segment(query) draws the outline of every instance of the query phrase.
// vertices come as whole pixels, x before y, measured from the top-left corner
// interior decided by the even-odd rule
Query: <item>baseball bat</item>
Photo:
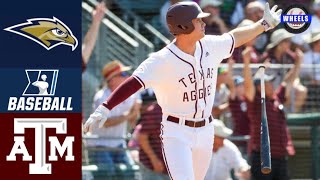
[[[261,118],[261,135],[260,139],[261,139],[260,143],[261,143],[260,147],[261,157],[261,172],[264,174],[269,174],[271,171],[271,159],[270,146],[270,142],[268,126],[268,122],[266,112],[265,92],[265,82],[264,80],[265,68],[264,66],[260,66],[259,69],[261,72]]]

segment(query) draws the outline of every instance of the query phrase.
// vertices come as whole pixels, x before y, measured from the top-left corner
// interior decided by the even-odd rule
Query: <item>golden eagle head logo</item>
[[[48,50],[52,49],[52,48],[62,44],[67,45],[72,47],[72,52],[77,48],[78,42],[77,38],[73,35],[71,30],[61,21],[57,18],[53,16],[53,19],[49,18],[38,18],[28,19],[27,22],[19,24],[9,27],[3,30],[15,33],[19,35],[23,36],[32,40],[39,44]]]

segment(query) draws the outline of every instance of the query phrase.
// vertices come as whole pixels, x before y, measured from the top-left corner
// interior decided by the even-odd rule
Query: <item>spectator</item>
[[[118,163],[132,164],[132,161],[125,151],[120,150],[126,147],[126,143],[124,139],[127,134],[127,128],[128,120],[134,127],[135,121],[139,115],[140,106],[141,102],[139,100],[136,96],[137,95],[133,95],[117,106],[110,114],[102,129],[98,127],[98,123],[94,125],[92,129],[90,130],[92,134],[105,138],[103,139],[91,139],[87,140],[87,146],[90,147],[115,148],[119,151],[95,151],[89,152],[89,159],[95,159],[95,163],[107,163],[112,166],[113,164]],[[102,74],[107,85],[97,92],[94,99],[93,109],[96,109],[98,105],[102,103],[122,82],[126,80],[128,76],[127,72],[132,68],[130,67],[124,66],[118,61],[113,61],[107,64],[106,64],[102,71]]]
[[[275,5],[275,4],[279,6],[279,8],[283,9],[284,10],[291,5],[296,4],[301,4],[305,7],[309,8],[312,3],[313,0],[289,0],[291,1],[283,0],[273,0],[273,4]]]
[[[141,125],[140,120],[141,122],[141,118],[143,119],[143,117],[142,117],[141,117],[139,121],[137,126],[134,128],[134,132],[132,133],[132,137],[128,143],[128,147],[132,149],[131,151],[131,155],[133,159],[137,162],[139,162],[139,150],[140,146],[138,140],[138,136],[140,133]],[[156,102],[156,98],[154,93],[152,89],[149,88],[144,90],[139,93],[142,100],[142,104],[140,110],[141,115],[143,116],[149,107],[151,105],[155,103]]]
[[[243,84],[244,80],[241,76],[233,76],[233,81],[235,88],[228,88],[230,89],[229,104],[229,108],[231,112],[233,128],[233,135],[236,136],[242,136],[249,135],[249,119],[247,111],[247,105],[245,100],[244,93],[245,89]],[[247,154],[247,143],[244,141],[239,141],[234,143],[239,147],[241,154]]]
[[[156,100],[155,94],[154,93],[152,89],[150,88],[148,89],[146,89],[140,92],[142,93],[140,93],[143,103],[142,102],[141,115],[149,105],[154,103]]]
[[[293,62],[293,60],[291,56],[290,56],[288,52],[290,49],[292,42],[291,44],[291,39],[294,35],[290,33],[289,33],[284,29],[279,29],[275,31],[274,31],[271,36],[270,42],[266,48],[267,51],[269,56],[270,60],[271,63],[280,64],[292,64]]]
[[[210,13],[210,16],[202,19],[206,24],[205,28],[206,34],[215,35],[220,35],[225,33],[228,32],[228,29],[223,21],[220,16],[220,7],[222,3],[220,0],[201,0],[200,2],[200,6],[203,11],[203,12]]]
[[[221,9],[221,13],[220,15],[223,20],[224,20],[225,24],[229,27],[230,27],[237,25],[232,23],[237,23],[238,20],[237,19],[233,17],[233,15],[238,16],[239,16],[242,20],[243,16],[242,8],[241,8],[243,0],[221,0],[222,2],[222,4],[220,8]],[[240,14],[239,12],[240,10]]]
[[[134,161],[135,162],[139,162],[139,144],[137,138],[139,132],[141,128],[141,126],[142,125],[138,124],[137,125],[134,129],[133,134],[132,132],[131,138],[128,143],[128,147],[132,150],[130,150],[131,157]],[[142,112],[141,113],[142,115]]]
[[[316,32],[314,32],[305,37],[305,42],[309,44],[311,48],[310,50],[305,53],[304,58],[303,64],[311,64],[315,65],[316,64],[320,64],[320,31]],[[311,83],[316,85],[320,84],[320,70],[319,72],[315,72],[316,70],[316,68],[311,69],[307,68],[309,69],[303,69],[303,75],[305,76],[312,81]]]
[[[214,120],[214,135],[215,133],[214,140],[213,153],[210,164],[209,168],[206,175],[205,180],[231,180],[231,170],[234,169],[236,174],[239,178],[249,180],[250,178],[250,167],[247,162],[242,156],[236,145],[227,139],[226,138],[232,134],[232,130],[226,127],[225,126],[222,121],[218,120]]]
[[[219,67],[218,70],[217,82],[216,87],[216,91],[215,95],[213,108],[212,110],[212,114],[214,118],[220,118],[220,116],[228,110],[228,105],[229,107],[228,100],[228,99],[230,92],[226,85],[227,81],[231,78],[228,78],[229,74],[228,69],[223,67]]]
[[[320,0],[315,0],[312,6],[313,12],[314,10],[314,15],[312,17],[312,24],[311,22],[309,29],[312,31],[310,32],[315,32],[320,31]]]
[[[259,1],[253,1],[249,3],[248,3],[246,7],[245,8],[245,18],[250,20],[254,22],[256,22],[260,20],[263,16],[264,8],[264,4]]]
[[[272,33],[271,37],[271,41],[267,47],[268,54],[271,63],[276,64],[293,64],[294,61],[301,61],[297,59],[302,57],[303,55],[300,57],[297,53],[302,51],[298,50],[294,52],[290,49],[291,45],[291,39],[294,35],[288,32],[284,29],[278,29]],[[298,75],[295,79],[294,83],[286,88],[286,97],[288,101],[286,103],[287,110],[291,112],[299,112],[304,104],[307,95],[307,91],[306,87],[301,84]],[[276,85],[280,84],[281,80],[285,75],[286,72],[284,68],[278,69],[272,70],[273,74],[279,75],[276,77],[275,84]]]
[[[309,106],[308,107],[309,110],[317,111],[320,107],[320,96],[319,98],[320,90],[320,72],[317,68],[313,66],[311,69],[310,67],[302,69],[302,77],[309,81],[306,84],[308,88],[308,94],[307,99],[306,101]],[[312,49],[305,53],[303,64],[313,65],[319,65],[320,63],[320,31],[316,32],[314,32],[308,35],[305,39],[305,40],[310,46],[311,48]],[[312,104],[308,104],[311,103],[312,101]]]
[[[244,88],[243,84],[244,80],[241,76],[237,75],[232,77],[233,71],[233,67],[234,61],[230,58],[228,62],[229,66],[229,74],[227,82],[230,92],[229,98],[228,101],[229,109],[231,113],[232,120],[233,134],[235,136],[242,136],[249,135],[249,120],[247,112],[247,106],[246,102],[244,98]],[[235,143],[239,149],[242,154],[247,154],[247,143],[244,141],[236,141]]]
[[[305,49],[309,49],[309,47],[305,44],[304,37],[304,36],[308,36],[308,34],[320,31],[320,0],[315,0],[313,4],[312,3],[312,8],[314,15],[312,15],[311,20],[312,18],[311,22],[310,27],[303,32],[295,35],[292,39],[292,41],[296,44],[297,44]],[[304,2],[304,6],[307,7],[309,7],[305,5],[305,3]]]
[[[92,23],[90,26],[88,31],[85,36],[83,40],[82,47],[82,71],[84,71],[89,60],[95,45],[97,38],[99,30],[100,25],[105,13],[106,9],[104,1],[100,3],[99,2],[96,6],[96,8],[92,13]]]
[[[245,17],[244,11],[244,7],[247,2],[247,0],[237,0],[236,2],[236,6],[231,16],[230,22],[232,26],[230,27],[236,27]]]
[[[267,116],[269,129],[271,152],[272,172],[267,175],[261,174],[260,147],[261,110],[260,85],[260,77],[256,76],[252,81],[250,65],[250,58],[244,54],[244,76],[245,96],[247,103],[250,126],[249,154],[251,162],[251,171],[252,175],[255,180],[274,179],[279,179],[284,180],[289,179],[287,163],[287,155],[294,155],[294,150],[286,122],[286,117],[283,106],[286,101],[285,93],[286,91],[286,87],[292,85],[292,84],[300,71],[301,58],[296,58],[294,66],[285,74],[285,78],[278,87],[276,91],[274,91],[273,84],[274,76],[265,75],[265,89]],[[301,57],[303,52],[297,50],[297,54]]]
[[[255,43],[257,38],[255,38],[253,39],[242,46],[237,48],[234,50],[233,57],[237,63],[241,63],[243,62],[241,53],[246,49],[250,49],[250,54],[251,58],[250,59],[251,63],[259,63],[261,60],[260,56],[261,56],[258,52],[254,46]],[[254,22],[248,19],[244,19],[238,26],[238,27],[242,27],[247,26],[253,24],[254,24]]]
[[[137,133],[137,139],[140,147],[139,152],[139,159],[142,164],[142,174],[143,180],[151,180],[149,179],[158,180],[168,180],[170,179],[167,172],[162,154],[162,146],[161,141],[159,136],[161,127],[160,129],[162,118],[162,111],[160,106],[155,101],[147,107],[145,112],[141,115],[141,119],[138,128],[135,129],[135,133]]]
[[[249,3],[248,3],[246,7],[245,8],[245,19],[252,20],[250,21],[256,22],[258,21],[263,17],[264,5],[262,2],[258,1],[253,1]],[[261,53],[263,52],[268,42],[268,40],[270,36],[270,32],[269,31],[260,35],[256,38],[255,45],[254,45],[256,50],[257,50]]]

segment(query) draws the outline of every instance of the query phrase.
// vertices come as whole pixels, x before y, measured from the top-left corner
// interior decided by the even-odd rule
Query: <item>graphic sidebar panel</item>
[[[77,0],[31,1],[5,1],[0,4],[0,80],[1,84],[0,95],[0,179],[16,179],[20,178],[46,180],[62,178],[81,179],[81,91],[81,1]]]

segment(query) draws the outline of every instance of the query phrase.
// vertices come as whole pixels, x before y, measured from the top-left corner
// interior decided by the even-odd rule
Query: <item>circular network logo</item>
[[[307,10],[306,8],[301,5],[299,5],[295,4],[288,7],[281,16],[281,22],[284,23],[285,27],[285,28],[288,32],[297,34],[300,33],[304,32],[310,25],[311,23],[311,16]]]

